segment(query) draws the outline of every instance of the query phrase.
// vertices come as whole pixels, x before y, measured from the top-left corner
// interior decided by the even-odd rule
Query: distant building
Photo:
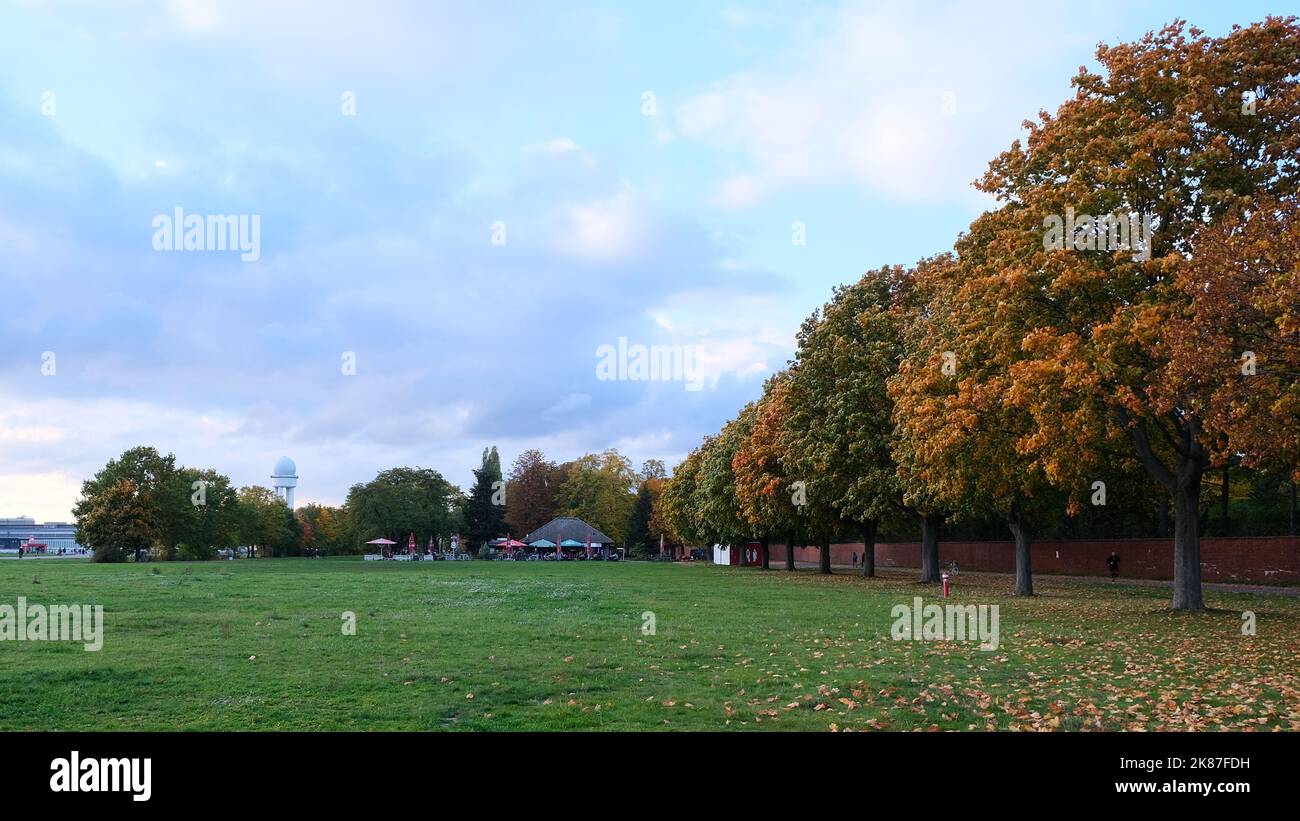
[[[579,518],[569,517],[558,517],[524,536],[523,541],[530,545],[539,541],[549,541],[553,546],[560,546],[567,549],[590,544],[594,548],[607,548],[613,546],[613,540],[608,536]]]
[[[46,544],[51,551],[65,548],[70,549],[81,548],[76,541],[76,524],[57,522],[49,522],[38,524],[31,518],[19,517],[17,518],[0,518],[0,550],[16,551],[20,545],[26,544],[30,540]]]
[[[284,501],[290,510],[294,510],[294,494],[298,479],[295,462],[287,457],[281,457],[274,467],[271,477],[274,490],[277,496]]]

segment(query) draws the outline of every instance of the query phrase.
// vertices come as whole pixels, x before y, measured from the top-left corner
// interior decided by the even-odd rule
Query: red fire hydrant
[[[941,577],[943,596],[945,599],[949,597],[950,587],[949,588],[950,575],[946,570],[941,573]]]

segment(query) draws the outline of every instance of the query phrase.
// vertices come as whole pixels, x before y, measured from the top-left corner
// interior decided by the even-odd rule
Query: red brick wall
[[[1109,573],[1106,560],[1113,549],[1121,556],[1121,577],[1164,579],[1172,578],[1173,556],[1173,539],[1118,539],[1114,540],[1045,541],[1031,546],[1031,562],[1034,573],[1105,576]],[[1203,580],[1268,584],[1300,582],[1300,538],[1261,537],[1257,538],[1203,538],[1200,543]],[[1014,541],[966,542],[940,541],[939,553],[942,563],[955,560],[961,570],[1013,572],[1015,564]],[[920,542],[902,543],[878,543],[876,547],[876,567],[920,568]],[[862,553],[862,543],[837,543],[832,546],[832,564],[850,565],[852,552]],[[795,561],[814,563],[818,561],[818,547],[796,547]],[[773,543],[771,547],[771,563],[777,566],[786,560],[785,544]]]

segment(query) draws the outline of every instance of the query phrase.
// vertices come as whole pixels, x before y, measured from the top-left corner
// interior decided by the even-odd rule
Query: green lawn
[[[103,650],[91,653],[72,642],[0,642],[0,729],[120,730],[729,729],[1071,729],[1300,728],[1300,600],[1247,594],[1208,593],[1209,614],[1172,614],[1163,590],[1036,579],[1041,594],[1030,601],[1009,598],[1006,577],[958,578],[955,601],[1000,605],[1001,647],[986,653],[973,644],[890,640],[891,607],[939,594],[903,573],[868,581],[858,576],[642,563],[365,563],[358,559],[264,560],[184,564],[96,565],[77,560],[0,560],[0,603],[103,604],[106,624]],[[1240,634],[1244,609],[1257,614],[1257,636]],[[342,612],[356,612],[357,635],[342,635]],[[657,635],[642,635],[644,611],[655,613]]]

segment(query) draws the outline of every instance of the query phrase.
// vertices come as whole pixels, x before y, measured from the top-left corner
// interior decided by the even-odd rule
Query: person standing
[[[1118,553],[1113,550],[1107,560],[1107,561],[1112,581],[1116,581],[1119,571],[1120,561],[1120,557]]]

